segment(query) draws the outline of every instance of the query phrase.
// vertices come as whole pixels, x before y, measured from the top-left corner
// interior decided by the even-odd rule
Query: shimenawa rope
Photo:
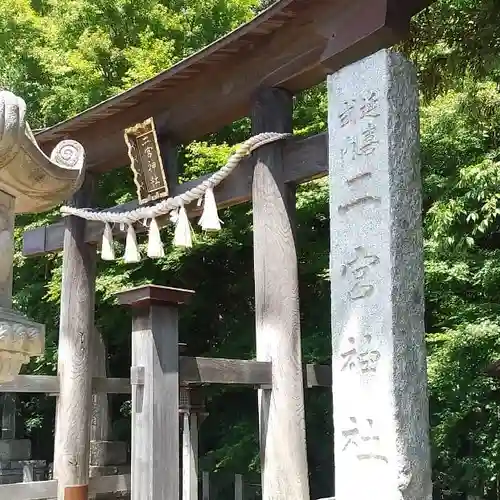
[[[174,239],[174,245],[192,247],[191,229],[184,206],[205,196],[204,210],[199,222],[204,230],[219,230],[220,226],[213,189],[229,176],[232,171],[236,168],[244,157],[248,156],[255,150],[262,146],[290,137],[290,134],[268,132],[256,135],[250,138],[240,145],[224,166],[204,181],[195,187],[177,196],[163,200],[151,206],[144,206],[130,211],[122,212],[99,211],[83,208],[77,208],[69,206],[62,206],[60,210],[63,215],[71,215],[91,221],[98,221],[105,224],[101,253],[101,257],[105,260],[114,260],[115,257],[110,224],[128,225],[124,260],[128,262],[138,262],[140,258],[133,224],[137,222],[151,220],[148,245],[148,257],[164,257],[164,252],[156,220],[160,216],[173,212],[171,218],[176,224]]]

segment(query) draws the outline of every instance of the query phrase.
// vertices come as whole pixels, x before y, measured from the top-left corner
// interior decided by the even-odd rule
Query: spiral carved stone
[[[66,168],[77,169],[82,169],[83,167],[85,156],[85,152],[83,146],[75,140],[64,140],[57,145],[52,152],[51,156],[51,160],[55,163]]]
[[[85,151],[81,144],[73,140],[64,140],[57,145],[49,158],[39,147],[25,118],[26,110],[26,105],[22,99],[7,91],[0,91],[0,189],[16,199],[15,207],[16,213],[37,212],[48,210],[65,200],[69,199],[74,192],[79,189],[83,181],[85,168]]]

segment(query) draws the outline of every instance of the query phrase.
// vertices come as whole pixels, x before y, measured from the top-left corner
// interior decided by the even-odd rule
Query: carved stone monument
[[[428,431],[429,427],[424,332],[423,277],[423,248],[421,222],[421,187],[419,165],[418,92],[414,70],[400,55],[384,50],[343,69],[328,78],[329,112],[329,156],[330,176],[332,323],[333,349],[333,397],[335,440],[335,499],[341,500],[430,500],[432,495]]]
[[[0,443],[0,484],[9,484],[19,482],[23,482],[38,480],[42,480],[46,472],[46,462],[42,460],[31,460],[31,443],[29,439],[19,439],[16,430],[16,395],[9,393],[5,393],[0,398],[0,412],[2,425]]]
[[[69,197],[82,183],[84,172],[84,151],[82,146],[75,141],[65,140],[58,144],[49,159],[39,148],[25,118],[26,106],[23,100],[6,91],[1,91],[0,96],[0,383],[8,381],[18,374],[22,364],[27,363],[31,356],[41,355],[44,348],[44,326],[29,320],[12,309],[13,234],[15,213],[38,212],[48,210]]]

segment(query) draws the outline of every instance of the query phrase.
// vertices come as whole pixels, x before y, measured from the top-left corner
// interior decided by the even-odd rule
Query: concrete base
[[[89,475],[91,478],[96,477],[116,475],[123,475],[131,473],[131,465],[123,465],[115,466],[111,465],[107,466],[95,466],[91,465]]]
[[[0,462],[17,461],[29,460],[31,457],[31,444],[30,440],[24,439],[9,439],[7,440],[0,440]]]
[[[106,466],[115,466],[127,464],[127,443],[119,441],[91,441],[90,446],[90,464],[93,466],[97,466],[101,467]]]

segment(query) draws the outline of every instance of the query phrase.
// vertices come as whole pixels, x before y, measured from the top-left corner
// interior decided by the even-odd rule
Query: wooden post
[[[283,143],[276,143],[259,148],[255,153],[257,161],[254,173],[252,191],[253,207],[255,288],[256,341],[257,361],[272,361],[272,390],[259,390],[259,409],[263,500],[310,500],[309,492],[305,428],[303,382],[301,356],[297,258],[295,245],[293,215],[295,210],[295,187],[284,183]],[[264,132],[292,132],[292,96],[286,91],[279,89],[263,89],[257,96],[252,113],[253,134]]]
[[[58,500],[78,499],[87,500],[86,494],[89,477],[89,451],[92,405],[90,347],[94,328],[95,272],[96,260],[96,247],[85,243],[85,220],[69,215],[65,220],[65,227],[62,272],[61,304],[58,361],[58,371],[60,386],[56,419],[54,475],[58,482]],[[87,177],[85,183],[73,199],[73,204],[78,207],[89,206],[91,190],[91,179]]]
[[[235,492],[234,499],[237,500],[243,500],[243,476],[240,474],[235,474],[235,479],[234,494]]]
[[[132,289],[118,294],[119,303],[131,306],[133,315],[132,332],[132,366],[131,370],[132,398],[132,457],[131,500],[179,500],[179,467],[180,463],[179,436],[178,306],[188,301],[193,292],[189,291],[151,285]]]
[[[182,471],[183,492],[182,497],[183,500],[198,500],[198,414],[186,412],[183,415],[183,429],[182,448],[183,452]]]
[[[159,137],[159,145],[170,195],[171,196],[175,195],[178,184],[179,167],[178,162],[178,152],[177,143],[167,134],[161,134]]]
[[[91,432],[90,437],[91,441],[107,441],[109,437],[109,407],[108,394],[104,393],[97,393],[92,395],[92,409]],[[92,351],[91,368],[93,377],[107,377],[106,350],[100,331],[95,327],[92,342]]]
[[[210,500],[210,473],[206,471],[202,471],[202,500]]]
[[[109,402],[107,393],[96,393],[92,395],[92,408],[90,438],[91,442],[106,442],[109,437],[110,426],[109,417]],[[107,374],[106,357],[106,350],[101,333],[97,328],[94,328],[92,343],[91,372],[93,377],[102,377],[106,378]],[[96,473],[92,471],[92,453],[91,451],[90,464],[90,476],[95,477]],[[89,499],[93,500],[98,497],[92,494]]]

